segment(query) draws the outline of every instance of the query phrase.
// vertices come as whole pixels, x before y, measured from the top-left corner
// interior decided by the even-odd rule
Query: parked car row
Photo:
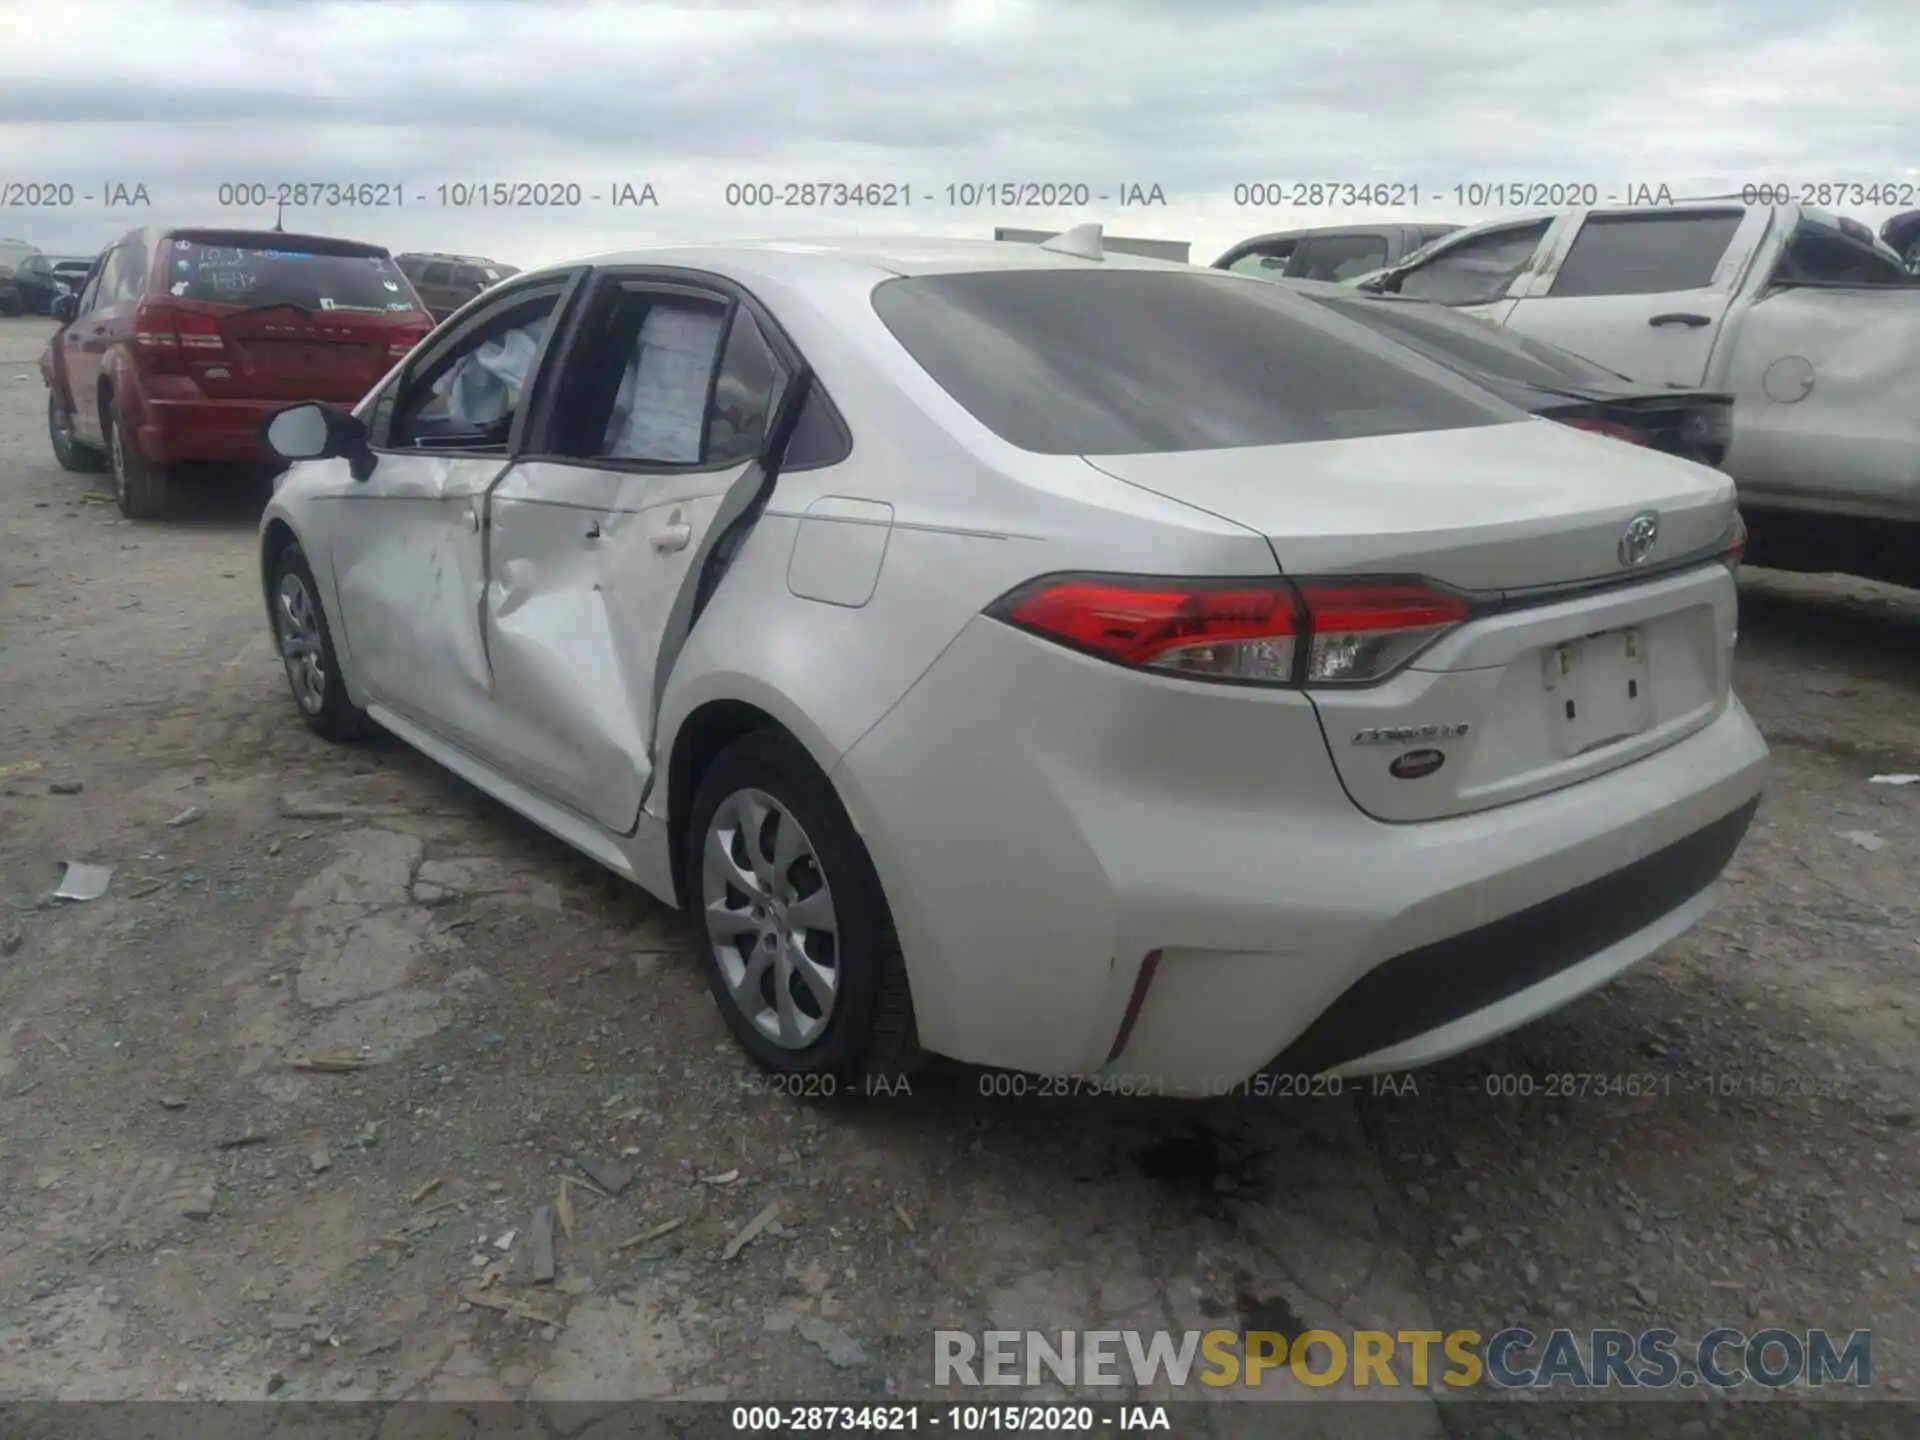
[[[1753,558],[1796,568],[1837,569],[1912,585],[1920,576],[1920,289],[1910,268],[1920,257],[1920,212],[1894,218],[1879,235],[1853,220],[1792,204],[1756,205],[1720,198],[1659,207],[1591,209],[1506,217],[1450,231],[1395,259],[1407,227],[1375,225],[1263,238],[1228,251],[1215,265],[1261,273],[1256,255],[1292,241],[1330,255],[1390,257],[1372,272],[1342,276],[1356,291],[1429,301],[1536,343],[1549,343],[1637,382],[1649,398],[1705,391],[1731,396],[1731,424],[1719,463],[1736,481],[1753,533]]]
[[[1647,420],[1606,378],[1526,345],[1464,345],[1461,319],[1412,301],[1292,286],[1104,251],[1091,226],[1040,245],[897,239],[654,250],[559,264],[509,278],[412,351],[356,405],[292,404],[266,430],[288,470],[261,522],[262,592],[298,715],[329,740],[375,725],[397,735],[620,875],[699,917],[711,990],[741,1046],[763,1066],[832,1084],[905,1073],[926,1051],[1013,1070],[1142,1080],[1168,1094],[1215,1094],[1261,1069],[1358,1075],[1433,1062],[1550,1011],[1604,982],[1695,924],[1756,810],[1767,750],[1730,688],[1741,533],[1732,482],[1703,463],[1545,419],[1566,392],[1602,428]]]

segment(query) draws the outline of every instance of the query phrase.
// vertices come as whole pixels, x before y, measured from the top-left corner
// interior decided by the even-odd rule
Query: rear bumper
[[[1386,824],[1361,814],[1338,784],[1310,706],[1298,695],[1160,680],[1069,653],[985,620],[974,623],[891,714],[849,751],[833,776],[873,855],[901,936],[923,1043],[960,1060],[1044,1073],[1102,1076],[1124,1086],[1197,1096],[1239,1085],[1298,1043],[1285,1068],[1358,1072],[1427,1063],[1546,1013],[1651,953],[1695,922],[1711,903],[1711,885],[1745,830],[1764,779],[1767,748],[1737,699],[1702,729],[1657,754],[1558,791],[1460,817],[1413,824]]]
[[[266,419],[287,401],[191,400],[146,398],[135,441],[147,462],[162,465],[183,461],[269,462],[275,459],[260,434]]]

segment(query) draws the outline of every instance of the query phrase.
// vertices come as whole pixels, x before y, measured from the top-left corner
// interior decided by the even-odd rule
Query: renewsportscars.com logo
[[[1478,1331],[1311,1330],[1291,1337],[1272,1331],[935,1331],[934,1384],[938,1386],[1166,1386],[1253,1387],[1283,1378],[1312,1387],[1486,1386],[1507,1390],[1665,1389],[1871,1385],[1872,1332],[1858,1329],[1838,1340],[1825,1329],[1744,1331],[1720,1327],[1691,1342],[1671,1328],[1532,1331],[1514,1326],[1486,1335]]]

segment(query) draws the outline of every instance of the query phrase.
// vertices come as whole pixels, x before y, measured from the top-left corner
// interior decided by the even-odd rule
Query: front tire
[[[146,462],[134,445],[116,401],[109,399],[102,402],[103,429],[108,440],[110,467],[113,475],[116,501],[123,516],[130,520],[164,519],[169,507],[171,486],[168,468]]]
[[[853,1086],[905,1078],[921,1059],[905,966],[877,875],[829,781],[798,744],[779,732],[761,731],[738,740],[719,755],[700,782],[690,818],[683,884],[690,911],[703,929],[709,984],[729,1028],[747,1053],[766,1070]]]
[[[329,741],[342,742],[364,735],[370,727],[366,714],[353,704],[347,692],[317,583],[299,545],[290,545],[277,556],[272,570],[270,600],[275,637],[297,708],[309,729]]]
[[[73,430],[71,412],[62,405],[57,390],[50,388],[48,392],[48,425],[50,444],[57,461],[65,471],[79,473],[98,473],[106,467],[106,457],[99,451],[77,439]]]

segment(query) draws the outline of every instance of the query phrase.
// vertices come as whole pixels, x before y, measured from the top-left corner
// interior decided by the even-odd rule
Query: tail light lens
[[[153,368],[161,370],[177,369],[187,355],[206,357],[224,353],[225,345],[217,320],[204,312],[181,309],[159,300],[144,300],[137,306],[135,314],[135,345]]]
[[[425,325],[394,331],[390,344],[388,355],[389,360],[396,362],[406,357],[430,332],[430,327]]]
[[[1644,432],[1633,427],[1601,419],[1566,419],[1562,423],[1571,427],[1592,433],[1601,434],[1633,444],[1643,446],[1651,446],[1651,438]]]
[[[1730,540],[1724,556],[1725,562],[1730,570],[1737,571],[1743,561],[1748,541],[1748,530],[1743,517],[1736,512]]]
[[[1368,684],[1387,678],[1471,612],[1464,598],[1422,582],[1318,580],[1264,582],[1138,579],[1121,577],[1053,577],[1020,588],[989,609],[989,614],[1028,632],[1128,666],[1209,680],[1288,686]]]

